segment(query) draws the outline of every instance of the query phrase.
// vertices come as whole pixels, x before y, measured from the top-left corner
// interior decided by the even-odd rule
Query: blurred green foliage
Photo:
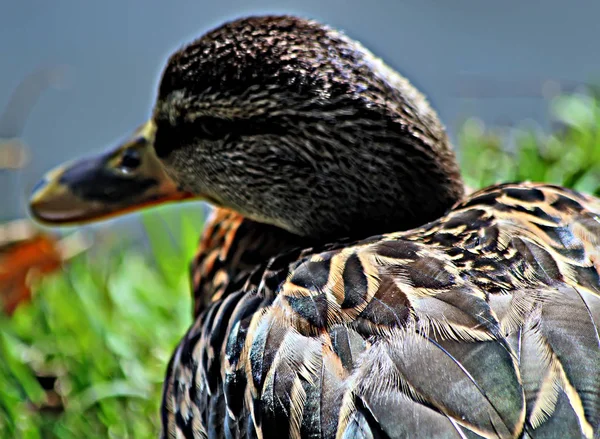
[[[202,218],[197,206],[182,209],[156,209],[143,215],[152,251],[148,253],[128,244],[98,243],[92,251],[73,260],[62,274],[49,277],[39,286],[33,303],[21,307],[11,319],[0,317],[0,438],[156,438],[159,424],[158,410],[165,367],[173,349],[191,321],[191,307],[187,267],[197,244]],[[600,99],[584,95],[558,96],[551,104],[552,116],[557,128],[548,134],[522,125],[506,133],[486,129],[476,120],[467,121],[459,133],[459,148],[463,172],[468,185],[477,188],[498,182],[523,180],[548,181],[600,195]]]
[[[600,195],[600,96],[595,96],[593,91],[588,94],[577,94],[555,97],[550,104],[551,120],[555,128],[549,133],[545,133],[540,130],[526,125],[513,128],[507,133],[499,130],[488,130],[476,119],[468,120],[463,126],[459,135],[459,141],[462,171],[467,184],[474,188],[484,187],[498,182],[529,181],[547,182],[576,189],[591,194]]]
[[[158,410],[166,365],[175,346],[191,322],[191,302],[188,276],[188,266],[196,247],[203,220],[199,206],[187,206],[183,210],[159,209],[143,214],[143,221],[148,232],[151,251],[145,252],[129,243],[99,242],[92,251],[75,258],[61,275],[48,277],[37,289],[33,304],[22,306],[11,318],[0,316],[0,438],[155,438],[159,427]]]

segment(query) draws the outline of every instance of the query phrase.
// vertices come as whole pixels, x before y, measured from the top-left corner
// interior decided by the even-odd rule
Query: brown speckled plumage
[[[355,41],[314,22],[291,17],[254,17],[225,24],[173,55],[165,69],[152,121],[137,130],[132,141],[107,154],[52,172],[32,201],[35,216],[58,223],[99,217],[165,200],[180,200],[196,194],[218,206],[205,231],[191,271],[195,302],[194,323],[177,348],[168,366],[161,411],[164,438],[337,438],[600,438],[600,200],[562,188],[536,183],[502,184],[465,195],[456,161],[440,121],[419,92]]]
[[[288,17],[268,17],[234,21],[208,34],[173,56],[164,73],[155,115],[158,121],[156,147],[177,182],[241,213],[219,208],[204,237],[194,270],[197,319],[173,356],[165,386],[163,417],[165,437],[359,438],[437,437],[592,437],[600,422],[599,280],[600,206],[596,200],[560,188],[531,184],[500,185],[473,194],[443,215],[463,194],[457,167],[440,123],[421,95],[356,43],[318,24]],[[442,218],[412,230],[326,245],[345,235],[361,238],[423,224],[437,217]]]
[[[329,240],[350,235],[357,237],[409,228],[440,216],[464,193],[456,163],[444,130],[423,96],[404,79],[361,46],[338,32],[312,22],[290,17],[259,17],[235,21],[207,34],[172,56],[164,72],[154,116],[157,126],[155,147],[168,172],[187,190],[206,195],[215,202],[233,209],[249,218],[278,226],[298,235]]]
[[[165,436],[204,437],[305,437],[342,438],[401,437],[522,437],[541,438],[592,437],[599,427],[600,351],[597,325],[600,320],[600,203],[596,199],[554,186],[532,183],[499,185],[475,193],[442,218],[413,230],[378,236],[351,244],[339,244],[320,249],[293,250],[245,272],[246,284],[212,300],[201,312],[175,353],[165,385]],[[236,234],[240,223],[231,230],[233,240],[245,238]]]

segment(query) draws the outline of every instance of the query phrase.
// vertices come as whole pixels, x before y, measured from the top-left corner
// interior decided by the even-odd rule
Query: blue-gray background
[[[0,0],[0,110],[5,105],[14,89],[24,77],[41,66],[64,65],[68,67],[65,89],[47,91],[33,110],[22,137],[32,152],[32,162],[22,172],[0,171],[0,220],[25,214],[24,197],[43,172],[58,163],[102,148],[115,142],[148,117],[162,66],[168,54],[185,42],[227,20],[250,14],[289,13],[314,18],[346,31],[404,74],[428,96],[453,135],[464,117],[476,115],[490,125],[505,125],[528,119],[544,124],[547,119],[547,104],[542,95],[542,84],[549,78],[568,85],[593,81],[600,72],[600,58],[598,54],[600,1],[520,0],[371,0],[301,0],[147,1],[105,0],[101,2],[74,0]]]

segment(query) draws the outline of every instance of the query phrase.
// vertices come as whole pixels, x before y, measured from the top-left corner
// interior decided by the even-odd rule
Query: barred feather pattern
[[[257,268],[274,256],[279,255],[293,248],[301,248],[307,241],[280,228],[250,220],[231,210],[223,208],[216,208],[206,226],[196,255],[191,263],[191,282],[194,295],[194,315],[197,315],[210,304],[243,287],[248,281],[249,274],[254,271],[256,275],[261,275]]]
[[[600,202],[593,198],[551,185],[523,183],[494,186],[474,193],[453,207],[446,216],[417,229],[374,237],[362,241],[301,250],[297,242],[270,248],[273,254],[251,269],[229,270],[238,280],[225,289],[208,268],[202,255],[197,266],[204,285],[200,294],[212,297],[199,307],[196,319],[171,359],[165,385],[162,412],[165,438],[558,438],[600,438]],[[245,238],[235,213],[220,217],[221,230],[231,230],[230,243]],[[204,237],[203,255],[211,255],[209,238]],[[216,240],[222,251],[220,257],[226,260],[229,252]]]

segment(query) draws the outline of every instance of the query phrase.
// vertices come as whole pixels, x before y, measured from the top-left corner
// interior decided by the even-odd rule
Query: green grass
[[[33,304],[20,307],[11,319],[0,316],[0,408],[0,437],[13,438],[144,438],[155,437],[159,427],[158,410],[165,367],[173,349],[191,321],[191,305],[187,268],[197,242],[203,219],[198,207],[187,206],[183,213],[168,208],[144,214],[143,219],[149,233],[151,252],[146,252],[127,244],[115,245],[115,241],[97,244],[93,251],[75,258],[60,275],[49,277],[38,287]],[[47,393],[41,385],[49,380],[55,392]],[[47,378],[41,380],[35,377],[57,377],[54,383]]]
[[[173,349],[191,321],[191,305],[187,269],[203,222],[198,206],[191,205],[181,209],[158,209],[142,215],[150,241],[151,252],[145,252],[130,243],[98,242],[92,251],[77,257],[66,266],[63,273],[48,277],[37,287],[34,302],[20,308],[12,318],[0,317],[0,438],[155,438],[159,427],[158,410],[165,367]],[[514,128],[509,134],[487,129],[475,120],[466,121],[459,134],[459,149],[462,167],[467,183],[475,188],[503,181],[531,180],[552,182],[600,195],[600,100],[580,95],[558,97],[551,104],[552,119],[559,125],[553,133],[544,133],[525,126]]]

